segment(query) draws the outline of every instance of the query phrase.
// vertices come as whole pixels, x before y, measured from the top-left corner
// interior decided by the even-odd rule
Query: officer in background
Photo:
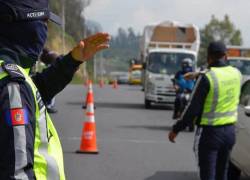
[[[184,101],[182,100],[182,96],[184,92],[187,93],[191,93],[194,86],[195,79],[194,81],[193,79],[187,80],[183,76],[187,73],[193,72],[193,63],[191,59],[190,58],[186,58],[182,60],[181,65],[181,70],[176,73],[174,78],[173,81],[176,92],[176,96],[175,100],[174,107],[173,119],[177,119],[180,117],[181,113],[181,108],[182,104],[187,104],[181,101]]]
[[[191,121],[196,120],[197,129],[195,136],[194,149],[196,157],[198,161],[200,178],[202,180],[227,180],[227,170],[230,154],[231,151],[235,142],[235,124],[237,120],[237,109],[239,101],[241,80],[241,74],[236,68],[226,65],[226,48],[224,44],[220,42],[213,42],[209,44],[208,51],[208,57],[207,61],[209,70],[205,73],[199,76],[192,95],[190,103],[185,110],[181,120],[174,125],[172,130],[169,134],[169,141],[174,142],[178,133],[184,129]]]
[[[43,103],[47,101],[53,97],[65,87],[71,80],[75,72],[81,63],[88,60],[97,52],[108,47],[109,35],[105,33],[98,33],[85,39],[80,41],[68,54],[45,70],[41,73],[37,73],[29,77],[29,70],[37,60],[44,46],[47,36],[47,20],[49,19],[60,24],[58,17],[48,11],[48,0],[0,0],[0,115],[0,142],[1,146],[0,151],[0,180],[47,180],[65,180],[62,148],[56,131]]]

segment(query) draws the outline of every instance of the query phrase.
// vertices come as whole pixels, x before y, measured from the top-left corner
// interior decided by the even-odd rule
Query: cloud
[[[217,18],[222,19],[227,13],[236,27],[242,31],[244,38],[245,45],[250,45],[250,24],[248,21],[250,2],[249,0],[201,0],[159,0],[155,1],[149,0],[93,0],[85,12],[85,17],[98,21],[102,25],[103,29],[113,34],[118,30],[115,30],[119,27],[127,28],[132,27],[138,32],[142,32],[145,25],[166,20],[175,20],[195,24],[199,27],[204,27],[204,25],[208,23],[213,13]]]
[[[146,25],[146,24],[150,24],[155,23],[158,19],[158,17],[154,11],[144,6],[141,7],[136,11],[132,14],[132,21],[135,27],[140,28]]]
[[[85,10],[85,16],[91,18],[98,18],[98,19],[100,18],[100,14],[102,14],[107,9],[111,6],[112,6],[112,1],[114,0],[92,0],[90,4]]]

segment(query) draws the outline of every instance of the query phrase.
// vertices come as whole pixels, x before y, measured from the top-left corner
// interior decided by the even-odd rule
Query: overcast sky
[[[241,30],[243,37],[244,46],[250,46],[250,23],[249,19],[250,13],[250,0],[92,0],[91,5],[87,7],[84,14],[87,19],[96,21],[101,24],[103,31],[107,31],[113,35],[116,34],[118,26],[125,28],[132,27],[137,32],[141,33],[145,25],[166,20],[174,20],[183,22],[196,24],[197,26],[201,28],[211,20],[211,15],[214,14],[217,18],[222,19],[227,13],[237,28]]]

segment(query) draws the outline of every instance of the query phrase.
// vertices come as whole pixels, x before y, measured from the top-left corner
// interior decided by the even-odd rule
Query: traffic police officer
[[[0,142],[1,146],[0,151],[0,179],[3,180],[35,180],[65,180],[62,150],[57,133],[49,116],[43,102],[49,100],[64,88],[71,80],[75,72],[81,63],[89,59],[98,51],[108,47],[109,35],[105,33],[98,33],[83,40],[68,54],[41,73],[34,74],[30,78],[28,72],[37,59],[43,48],[47,35],[47,20],[50,19],[59,23],[58,18],[49,12],[48,7],[48,0],[0,0]]]
[[[186,127],[191,121],[196,120],[197,130],[196,129],[194,148],[195,154],[198,161],[200,180],[227,180],[227,170],[230,154],[231,151],[235,142],[235,124],[237,120],[237,107],[239,102],[241,79],[241,74],[236,68],[226,65],[226,46],[221,42],[213,42],[209,44],[208,51],[208,57],[207,61],[208,65],[208,70],[203,74],[199,76],[188,106],[187,106],[181,119],[174,125],[172,130],[169,134],[169,141],[174,142],[178,133]]]

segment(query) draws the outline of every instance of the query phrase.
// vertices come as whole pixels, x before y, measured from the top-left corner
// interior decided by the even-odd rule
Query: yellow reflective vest
[[[35,101],[36,109],[36,125],[35,129],[34,160],[34,165],[33,169],[37,180],[65,180],[64,170],[63,157],[62,149],[60,141],[58,135],[49,115],[46,109],[39,92],[32,80],[29,76],[27,72],[21,67],[17,66],[24,76],[26,81],[30,86],[32,90]],[[3,70],[0,74],[0,80],[9,75]],[[0,65],[2,65],[3,61],[0,61]]]
[[[241,73],[237,69],[230,66],[224,67],[213,67],[205,74],[209,81],[210,87],[208,94],[206,98],[204,106],[201,120],[200,125],[219,126],[229,124],[234,124],[237,120],[237,112],[239,101],[241,81]]]

